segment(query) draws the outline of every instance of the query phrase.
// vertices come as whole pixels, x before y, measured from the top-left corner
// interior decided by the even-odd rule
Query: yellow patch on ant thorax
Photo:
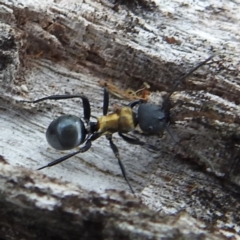
[[[124,107],[118,110],[117,111],[119,115],[119,121],[118,119],[119,125],[119,132],[126,133],[134,129],[135,128],[133,114],[132,109],[129,107]]]
[[[114,113],[104,116],[99,117],[98,120],[98,132],[105,133],[113,133],[117,132],[126,133],[134,129],[134,122],[132,109],[129,107],[123,107],[121,108],[117,108]]]

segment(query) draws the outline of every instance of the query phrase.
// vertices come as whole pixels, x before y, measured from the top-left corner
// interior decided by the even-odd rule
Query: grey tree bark
[[[0,1],[0,127],[1,131],[0,140],[0,188],[0,234],[6,239],[197,239],[238,239],[240,234],[239,203],[240,194],[239,133],[240,122],[239,117],[240,66],[239,51],[240,47],[239,20],[240,3],[236,1],[150,1],[146,0],[120,1],[115,5],[110,0],[92,1],[88,0],[82,1]],[[62,114],[73,114],[82,117],[82,106],[80,100],[50,101],[34,104],[25,104],[19,100],[31,100],[54,94],[73,94],[82,93],[88,97],[91,103],[93,121],[102,114],[103,89],[99,82],[111,80],[120,93],[125,93],[129,88],[136,92],[146,81],[150,86],[149,102],[160,104],[166,93],[170,91],[178,78],[212,54],[214,58],[182,83],[171,97],[170,126],[172,134],[185,148],[178,147],[165,131],[161,136],[142,136],[143,140],[156,146],[161,150],[152,153],[141,147],[128,144],[115,135],[113,140],[119,148],[120,154],[136,196],[131,194],[106,139],[102,137],[94,142],[91,149],[60,164],[40,172],[34,170],[68,153],[50,149],[45,139],[46,128],[53,119]],[[121,105],[128,103],[130,99],[110,94],[110,111],[114,110],[114,104]]]

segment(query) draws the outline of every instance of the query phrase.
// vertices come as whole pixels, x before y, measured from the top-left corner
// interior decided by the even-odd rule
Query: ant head
[[[199,64],[191,70],[186,74],[175,81],[175,84],[172,89],[167,95],[165,99],[163,101],[162,105],[158,105],[149,103],[143,103],[139,106],[136,117],[136,121],[139,125],[141,129],[144,133],[151,134],[157,134],[164,131],[167,127],[169,121],[170,99],[171,96],[182,81],[188,77],[195,71],[200,67],[210,60],[213,56],[211,56],[204,61]]]
[[[165,112],[164,110],[163,112],[162,106],[157,105],[149,103],[144,103],[139,106],[137,113],[137,117],[140,129],[145,133],[150,134],[156,134],[162,132],[165,128],[167,121],[167,116]]]

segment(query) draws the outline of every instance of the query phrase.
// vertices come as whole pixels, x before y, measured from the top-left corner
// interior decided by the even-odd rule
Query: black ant
[[[103,116],[99,117],[96,122],[90,122],[91,110],[89,100],[85,95],[54,95],[31,101],[23,101],[21,102],[36,103],[47,100],[56,100],[76,98],[81,98],[83,103],[83,119],[73,115],[63,115],[52,121],[49,126],[46,132],[46,137],[49,144],[54,148],[58,150],[70,150],[84,143],[86,143],[79,150],[57,159],[42,167],[37,169],[38,170],[53,166],[66,160],[77,154],[88,151],[91,147],[93,141],[102,136],[105,135],[115,156],[117,159],[123,176],[133,194],[134,192],[132,187],[128,180],[125,169],[121,161],[118,149],[112,140],[112,136],[114,133],[118,133],[120,137],[128,143],[147,147],[150,150],[157,151],[156,147],[141,141],[137,138],[123,135],[132,131],[133,131],[138,124],[143,133],[150,134],[156,134],[165,130],[172,136],[168,128],[169,118],[169,104],[170,97],[176,89],[180,83],[195,71],[209,61],[214,56],[211,56],[204,61],[200,63],[186,74],[178,79],[171,91],[167,96],[162,105],[163,106],[149,103],[143,100],[137,100],[130,103],[126,106],[117,109],[112,113],[108,114],[109,96],[107,88],[104,88],[103,113]],[[136,114],[132,109],[139,104]]]

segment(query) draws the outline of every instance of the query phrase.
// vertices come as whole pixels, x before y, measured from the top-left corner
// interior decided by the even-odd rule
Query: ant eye
[[[157,119],[161,121],[162,120],[165,118],[165,114],[162,114],[162,116],[158,116],[158,118]],[[162,111],[162,113],[163,113],[163,112]],[[160,115],[160,114],[159,113],[159,115]]]
[[[153,129],[152,125],[151,127],[150,125],[148,129],[150,130],[148,131],[150,131],[154,130]]]

